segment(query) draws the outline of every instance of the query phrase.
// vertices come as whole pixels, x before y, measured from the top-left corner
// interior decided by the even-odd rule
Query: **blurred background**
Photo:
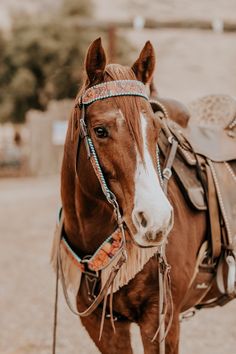
[[[54,277],[49,264],[50,247],[58,208],[60,204],[60,190],[59,175],[68,116],[83,76],[83,62],[86,50],[91,41],[101,36],[110,61],[130,65],[134,62],[146,41],[150,39],[156,50],[157,60],[155,79],[159,94],[163,97],[175,98],[186,104],[206,94],[222,93],[236,97],[236,0],[230,0],[112,0],[1,0],[0,5],[0,238],[1,242],[0,255],[0,354],[50,353],[53,311]],[[190,321],[183,323],[181,338],[181,354],[223,354],[236,351],[236,304],[232,302],[222,309],[204,310]],[[85,354],[98,352],[77,319],[71,316],[61,298],[60,305],[59,338],[59,354]],[[142,353],[138,340],[134,344],[138,353]]]

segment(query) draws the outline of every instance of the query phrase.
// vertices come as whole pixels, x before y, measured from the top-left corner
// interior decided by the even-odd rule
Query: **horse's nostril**
[[[153,233],[151,232],[147,232],[146,231],[145,236],[148,241],[152,241],[153,239]]]
[[[148,226],[147,225],[147,221],[145,217],[143,212],[139,212],[138,214],[140,221],[141,225],[144,227]]]
[[[156,235],[156,240],[159,241],[162,237],[162,232],[157,232]]]
[[[163,237],[163,235],[161,231],[156,233],[148,231],[145,234],[146,241],[153,241],[158,242],[162,241]]]

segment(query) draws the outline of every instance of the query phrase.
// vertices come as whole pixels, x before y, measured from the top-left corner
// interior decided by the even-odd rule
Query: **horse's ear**
[[[147,41],[139,56],[139,57],[133,65],[132,68],[138,80],[142,81],[145,84],[150,82],[152,78],[154,72],[155,66],[155,52],[153,47],[150,41]]]
[[[104,70],[106,65],[106,57],[105,52],[102,46],[101,39],[102,38],[98,38],[89,46],[85,61],[85,67],[89,81],[89,82],[94,84],[99,82],[102,81],[103,77]]]

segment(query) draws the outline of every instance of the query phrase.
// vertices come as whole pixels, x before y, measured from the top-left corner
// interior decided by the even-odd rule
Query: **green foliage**
[[[75,98],[82,79],[83,70],[82,66],[87,47],[92,40],[98,37],[98,31],[84,30],[78,29],[77,24],[81,17],[91,15],[91,5],[89,0],[64,0],[62,6],[56,14],[49,15],[39,20],[25,16],[15,17],[13,24],[11,36],[5,39],[0,34],[0,123],[9,120],[16,122],[23,122],[27,111],[32,108],[43,110],[47,108],[48,102],[52,99]],[[120,46],[117,52],[121,53]],[[125,45],[122,41],[122,48]]]

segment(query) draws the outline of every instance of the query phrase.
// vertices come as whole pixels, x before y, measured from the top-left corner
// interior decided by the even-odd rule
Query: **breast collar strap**
[[[65,251],[68,256],[82,273],[86,273],[94,275],[98,277],[100,271],[107,267],[110,263],[113,260],[119,255],[123,248],[123,236],[121,231],[119,227],[102,243],[102,244],[95,252],[92,256],[87,256],[82,259],[75,253],[69,244],[64,236],[62,236],[61,241],[61,245]]]

